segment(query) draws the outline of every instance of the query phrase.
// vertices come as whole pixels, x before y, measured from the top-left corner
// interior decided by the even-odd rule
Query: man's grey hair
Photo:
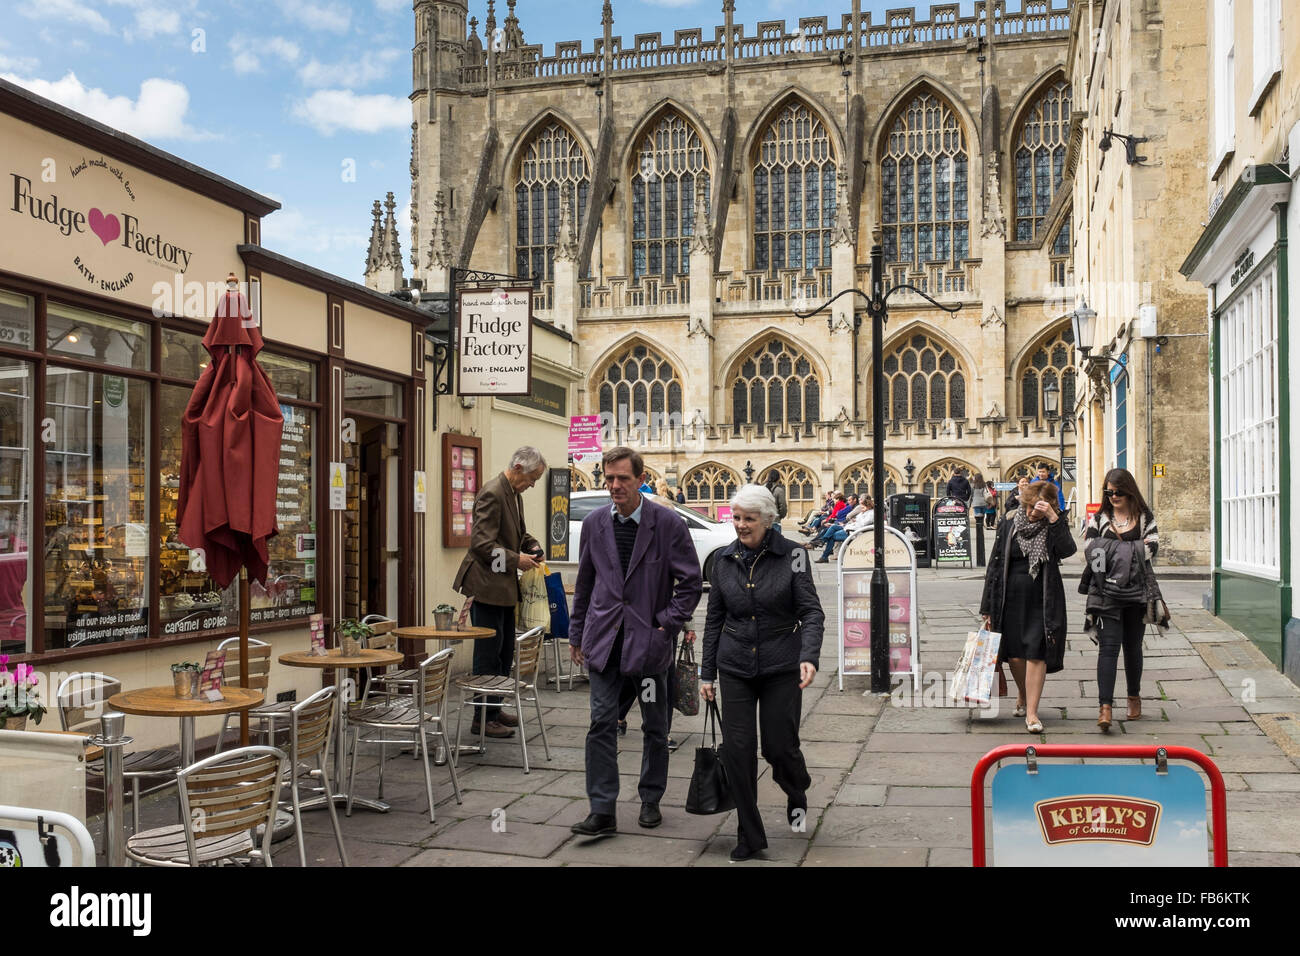
[[[534,446],[524,446],[517,449],[511,457],[509,467],[528,474],[545,467],[545,461],[542,455]]]
[[[764,528],[769,528],[776,522],[778,515],[776,501],[771,491],[761,485],[751,483],[742,486],[730,500],[731,508],[758,513]]]

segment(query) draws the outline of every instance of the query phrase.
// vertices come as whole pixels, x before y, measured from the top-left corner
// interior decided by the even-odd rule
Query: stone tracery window
[[[575,231],[586,207],[590,188],[589,164],[583,149],[571,132],[558,122],[550,122],[537,132],[522,153],[515,186],[516,224],[515,246],[516,272],[523,277],[535,273],[542,282],[553,280],[553,264],[560,219],[561,194],[566,192],[570,201]]]
[[[711,209],[711,177],[708,158],[697,130],[675,111],[667,111],[644,136],[633,155],[634,168],[630,177],[632,220],[632,259],[634,280],[646,275],[674,276],[689,273],[689,241],[694,231],[695,196],[697,185],[703,185]]]
[[[793,512],[798,504],[800,515],[811,509],[807,508],[816,498],[817,487],[812,475],[808,469],[793,462],[783,462],[764,469],[758,477],[758,484],[766,485],[770,476],[775,473],[780,483],[785,489],[788,508]]]
[[[887,379],[887,395],[886,420],[893,422],[966,418],[966,375],[953,352],[935,337],[917,332],[895,346],[883,360],[882,370]]]
[[[1042,396],[1043,389],[1051,382],[1060,390],[1058,413],[1067,417],[1072,417],[1075,403],[1077,370],[1074,365],[1073,333],[1068,321],[1050,334],[1029,357],[1020,376],[1021,394],[1021,417],[1034,418],[1040,423],[1046,421],[1046,411]]]
[[[804,104],[795,100],[784,107],[759,140],[753,163],[754,216],[754,268],[761,270],[800,269],[809,274],[814,268],[830,268],[830,236],[836,213],[836,164],[827,130],[819,117]]]
[[[934,463],[922,470],[919,476],[919,492],[928,495],[933,499],[945,495],[947,483],[953,476],[956,470],[960,468],[964,471],[965,477],[973,482],[973,476],[979,471],[966,462],[957,459],[949,458]]]
[[[1051,205],[1062,178],[1071,105],[1071,86],[1062,78],[1046,88],[1028,111],[1019,131],[1014,155],[1015,181],[1015,240],[1031,241],[1043,225],[1043,219]]]
[[[740,476],[733,470],[717,463],[705,463],[686,473],[680,481],[680,485],[684,490],[687,507],[706,508],[711,515],[715,514],[716,505],[727,505],[741,484]]]
[[[752,423],[760,430],[769,425],[775,425],[782,431],[803,425],[808,434],[820,415],[820,383],[811,362],[783,339],[773,338],[762,344],[735,366],[731,381],[733,428],[738,435],[742,425]]]
[[[847,468],[840,478],[839,487],[846,494],[856,494],[861,497],[872,494],[874,475],[874,463],[868,459],[854,464]],[[886,464],[885,475],[885,496],[896,494],[901,484],[901,479],[898,471]]]
[[[1028,478],[1032,481],[1037,479],[1037,470],[1040,464],[1047,465],[1052,475],[1059,476],[1058,461],[1040,456],[1024,460],[1008,469],[1004,480],[1013,482],[1022,477]]]
[[[633,344],[611,360],[599,377],[598,398],[600,414],[611,416],[612,424],[619,434],[631,428],[647,427],[656,435],[659,428],[681,425],[683,387],[680,374],[667,359],[644,344]]]
[[[881,171],[883,242],[886,263],[905,263],[916,269],[931,261],[955,265],[969,257],[969,165],[965,133],[952,106],[929,91],[919,93],[897,116],[882,148]]]

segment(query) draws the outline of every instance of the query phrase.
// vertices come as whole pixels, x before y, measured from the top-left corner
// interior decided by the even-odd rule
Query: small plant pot
[[[25,731],[29,716],[25,715],[7,717],[3,719],[3,723],[0,727],[5,730],[20,731]]]
[[[455,611],[434,611],[435,627],[439,630],[451,630],[455,614]]]
[[[360,642],[354,639],[345,636],[340,638],[340,643],[342,656],[353,657],[359,656],[362,649]]]
[[[198,694],[199,672],[191,670],[173,671],[174,696],[184,699],[196,698]]]

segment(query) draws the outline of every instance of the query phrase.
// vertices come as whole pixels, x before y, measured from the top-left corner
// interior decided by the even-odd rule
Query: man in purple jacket
[[[642,804],[638,822],[644,828],[655,828],[663,821],[658,805],[667,785],[668,759],[667,737],[672,707],[667,683],[676,636],[690,619],[702,593],[702,579],[693,543],[682,519],[672,509],[647,505],[638,489],[644,461],[634,449],[619,446],[604,453],[602,463],[612,505],[589,514],[583,521],[578,571],[570,629],[571,653],[575,662],[587,664],[590,677],[590,723],[585,754],[590,815],[571,829],[581,836],[598,836],[616,832],[615,809],[619,790],[617,729],[620,693],[627,682],[634,682],[641,705],[644,741],[639,793]]]

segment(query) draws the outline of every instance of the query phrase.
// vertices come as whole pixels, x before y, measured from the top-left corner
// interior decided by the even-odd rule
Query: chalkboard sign
[[[970,515],[966,503],[959,498],[939,498],[934,508],[934,535],[935,563],[939,565],[971,563]]]
[[[548,490],[547,535],[546,539],[547,553],[547,560],[558,561],[570,561],[569,542],[570,490],[571,473],[569,468],[549,469]]]
[[[914,549],[917,566],[923,568],[929,568],[931,559],[930,548],[930,496],[923,494],[904,493],[888,496],[886,503],[889,525],[899,530],[907,539]]]

